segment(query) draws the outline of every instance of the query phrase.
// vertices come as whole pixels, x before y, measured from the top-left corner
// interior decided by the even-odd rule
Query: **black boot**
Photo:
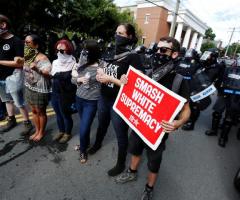
[[[118,157],[116,165],[111,169],[108,171],[108,175],[110,176],[114,176],[118,175],[123,172],[125,168],[125,164],[127,153],[128,152],[118,152]]]
[[[213,112],[212,117],[212,125],[211,129],[206,131],[205,134],[209,136],[216,136],[218,131],[219,125],[221,118],[221,117],[220,113],[216,112]]]
[[[219,146],[224,147],[225,147],[226,143],[228,140],[228,135],[230,131],[231,127],[232,126],[231,121],[224,120],[223,125],[224,125],[220,135],[219,141],[218,142]]]
[[[187,131],[195,129],[194,128],[195,123],[192,121],[190,120],[184,124],[182,128],[182,129]]]

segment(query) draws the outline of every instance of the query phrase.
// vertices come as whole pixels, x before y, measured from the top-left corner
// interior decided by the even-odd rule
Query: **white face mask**
[[[72,58],[72,55],[70,55],[63,53],[63,54],[59,52],[57,54],[58,59],[64,61],[66,61]]]

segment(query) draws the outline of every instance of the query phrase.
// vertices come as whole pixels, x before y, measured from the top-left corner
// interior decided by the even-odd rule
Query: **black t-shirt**
[[[24,55],[24,45],[23,43],[18,37],[14,36],[8,39],[0,39],[0,60],[14,61],[14,57],[23,57]],[[0,80],[4,80],[10,75],[13,73],[14,69],[13,67],[9,67],[1,65],[0,66]]]
[[[172,90],[172,86],[174,79],[176,75],[176,72],[174,71],[169,72],[171,73],[166,74],[163,78],[158,81],[160,84],[169,89]],[[178,94],[184,98],[188,101],[190,97],[190,92],[189,85],[187,80],[183,79],[181,83],[181,86],[179,88]]]
[[[130,53],[130,54],[125,57],[126,58],[120,59],[118,60],[108,64],[104,69],[104,72],[108,75],[112,76],[115,78],[120,79],[120,77],[124,74],[126,74],[128,70],[130,65],[139,70],[143,71],[143,69],[140,57],[138,54],[134,53]],[[111,99],[115,99],[116,98],[119,91],[120,87],[112,83],[107,83],[109,84],[102,84],[101,89],[102,96],[103,95]]]
[[[171,90],[172,89],[172,85],[175,77],[176,76],[176,72],[174,70],[164,76],[163,78],[158,81],[160,84],[167,88]],[[187,80],[183,79],[181,83],[181,85],[179,89],[178,94],[189,101],[190,96],[190,92],[189,85]],[[168,134],[166,133],[163,138],[162,141],[163,144],[168,138]]]

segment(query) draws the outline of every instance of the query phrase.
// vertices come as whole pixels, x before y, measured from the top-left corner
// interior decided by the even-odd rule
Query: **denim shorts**
[[[6,93],[6,82],[4,81],[0,81],[0,97],[2,102],[14,102],[15,106],[19,108],[24,107],[25,105],[23,94],[23,92],[24,91],[20,90],[16,92],[10,93]]]

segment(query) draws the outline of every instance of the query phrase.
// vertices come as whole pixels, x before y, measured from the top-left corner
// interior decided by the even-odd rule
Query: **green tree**
[[[240,53],[240,43],[234,43],[230,45],[227,53],[227,56],[233,57]],[[225,47],[224,49],[224,53],[226,51],[227,47]]]
[[[211,48],[216,48],[216,45],[212,42],[205,42],[207,43],[203,43],[201,47],[201,52],[203,52]]]
[[[44,34],[49,31],[55,31],[53,32],[63,33],[68,31],[81,33],[91,37],[100,37],[107,41],[110,40],[114,33],[117,26],[120,22],[132,22],[132,18],[125,12],[121,13],[113,2],[113,0],[64,0],[1,0],[0,13],[7,15],[11,19],[14,32],[20,36],[23,36],[25,31],[36,29],[39,34]]]
[[[205,36],[204,37],[205,39],[214,40],[216,36],[213,32],[212,28],[208,28],[205,32]]]

